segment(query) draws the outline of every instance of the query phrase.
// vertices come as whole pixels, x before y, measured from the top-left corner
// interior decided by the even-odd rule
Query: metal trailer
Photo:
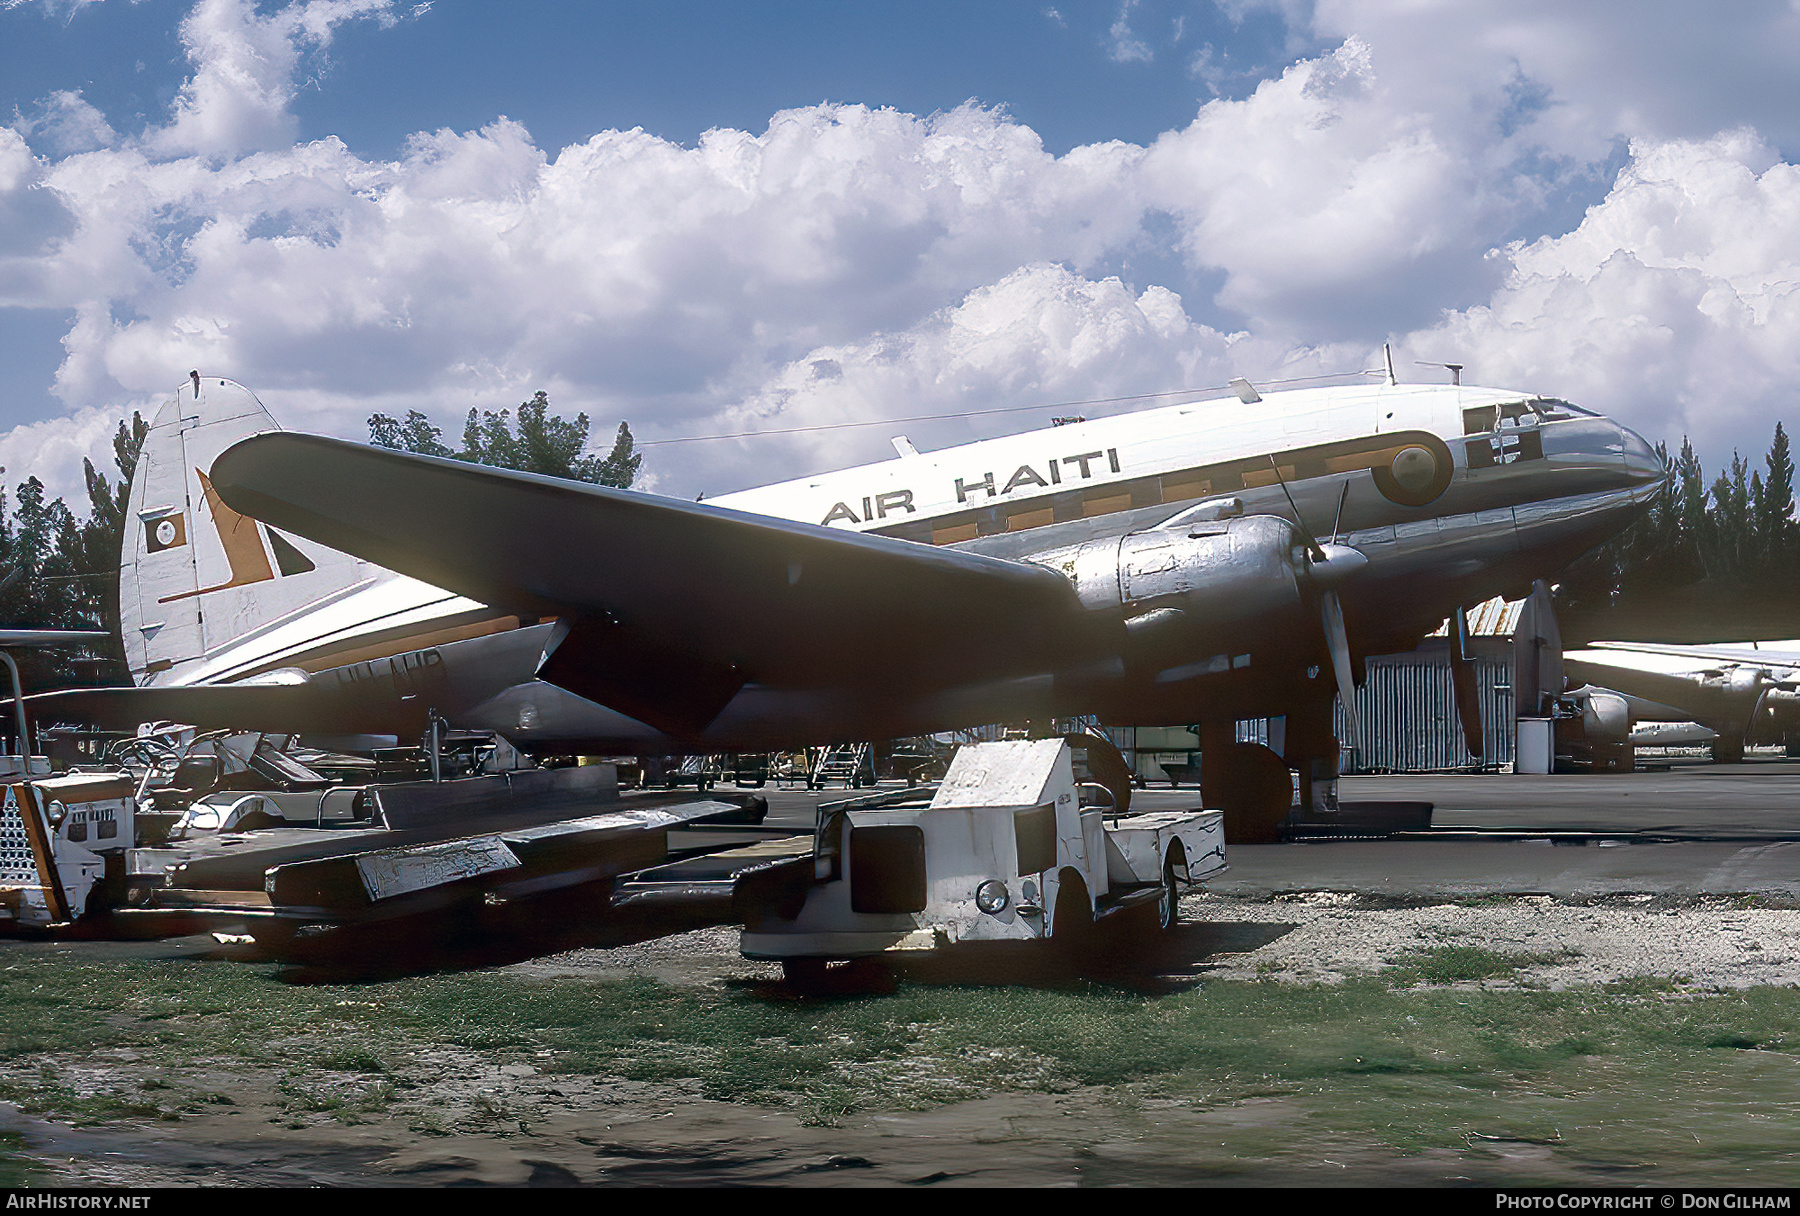
[[[738,878],[736,900],[745,925],[739,947],[747,958],[779,960],[795,980],[816,979],[828,962],[976,941],[1052,941],[1080,947],[1095,925],[1141,907],[1165,928],[1175,923],[1180,892],[1225,868],[1222,812],[1198,809],[1115,817],[1102,807],[1082,807],[1068,743],[1051,739],[970,744],[960,748],[939,788],[871,796],[821,808],[812,854],[750,869]]]

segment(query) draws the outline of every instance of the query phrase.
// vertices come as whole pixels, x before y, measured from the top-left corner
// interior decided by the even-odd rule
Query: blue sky
[[[607,433],[623,417],[646,439],[1011,407],[1358,370],[1389,340],[1402,358],[1464,361],[1472,379],[1578,399],[1671,441],[1692,432],[1710,463],[1762,447],[1789,400],[1800,357],[1800,183],[1789,160],[1800,143],[1800,21],[1788,4],[1429,2],[1400,7],[1369,0],[1114,0],[1104,3],[403,3],[392,0],[0,0],[0,348],[11,390],[0,403],[0,463],[71,493],[122,410],[153,408],[191,366],[244,381],[290,426],[362,438],[368,413],[421,409],[452,430],[466,409],[512,406],[539,388]],[[885,454],[882,427],[849,427],[797,437],[652,449],[653,486],[672,493],[716,492]],[[945,444],[1037,421],[1027,412],[914,428],[922,445]]]
[[[1006,107],[1057,152],[1110,138],[1143,142],[1187,121],[1215,89],[1240,95],[1293,59],[1286,22],[1272,10],[1253,11],[1235,23],[1210,3],[1146,3],[1128,13],[1124,39],[1144,47],[1121,52],[1117,5],[916,0],[885,6],[831,0],[785,3],[705,2],[625,3],[528,1],[502,8],[472,0],[435,0],[419,14],[399,5],[397,25],[348,24],[305,66],[316,79],[293,104],[304,139],[334,134],[364,156],[393,156],[416,130],[476,128],[502,113],[524,124],[544,147],[561,147],[609,127],[639,127],[664,138],[688,143],[713,126],[757,130],[778,110],[824,102],[858,102],[924,114],[976,100]],[[72,14],[63,6],[20,5],[9,18],[0,54],[1,107],[25,113],[54,90],[78,88],[124,132],[162,121],[190,67],[177,28],[189,5],[176,0],[89,5]],[[1219,49],[1208,82],[1189,68],[1208,43]]]

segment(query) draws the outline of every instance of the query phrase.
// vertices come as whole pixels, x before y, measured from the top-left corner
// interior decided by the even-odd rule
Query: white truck
[[[1049,739],[972,744],[961,747],[937,791],[902,791],[821,807],[812,854],[748,871],[738,881],[737,906],[745,924],[739,948],[747,958],[777,960],[797,983],[818,979],[829,962],[978,941],[1051,941],[1080,947],[1098,924],[1137,907],[1165,929],[1176,922],[1181,891],[1225,868],[1222,812],[1196,809],[1117,817],[1106,807],[1083,807],[1067,742]]]

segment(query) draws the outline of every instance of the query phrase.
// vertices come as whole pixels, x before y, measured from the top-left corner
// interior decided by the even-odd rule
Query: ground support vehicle
[[[1096,926],[1137,907],[1165,927],[1175,923],[1179,893],[1225,867],[1222,813],[1199,809],[1111,817],[1105,807],[1082,808],[1067,742],[1050,739],[969,744],[961,747],[937,789],[897,791],[821,806],[812,853],[746,870],[737,879],[737,906],[745,924],[740,951],[748,958],[780,960],[793,976],[811,976],[829,962],[978,941],[1049,941],[1075,947],[1090,943]]]

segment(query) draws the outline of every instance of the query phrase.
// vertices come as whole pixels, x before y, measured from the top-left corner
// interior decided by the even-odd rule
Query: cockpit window
[[[1490,405],[1479,407],[1464,409],[1463,416],[1465,427],[1465,434],[1470,435],[1490,432],[1495,429],[1496,407]]]
[[[1577,416],[1596,417],[1595,413],[1559,399],[1534,398],[1463,409],[1464,430],[1466,435],[1482,434],[1510,428],[1535,426],[1539,423],[1567,420]]]
[[[1598,417],[1597,413],[1561,399],[1538,399],[1531,403],[1537,408],[1540,415],[1547,421],[1562,420],[1577,416],[1588,417]]]

